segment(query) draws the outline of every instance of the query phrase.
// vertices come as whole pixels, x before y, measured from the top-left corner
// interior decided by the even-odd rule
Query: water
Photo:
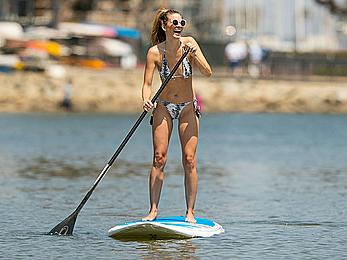
[[[148,120],[142,124],[79,215],[73,236],[63,237],[43,235],[73,211],[136,119],[136,116],[65,114],[35,114],[23,115],[1,114],[0,119],[0,210],[1,214],[0,245],[0,257],[9,259],[20,258],[44,259],[49,258],[86,259],[103,258],[130,259],[150,259],[154,258],[183,259],[347,259],[347,161],[347,117],[329,115],[281,115],[261,114],[251,115],[235,114],[205,115],[201,123],[200,142],[198,149],[199,192],[196,207],[197,216],[215,220],[225,228],[225,233],[211,238],[200,239],[156,241],[121,242],[107,237],[107,230],[116,224],[137,219],[145,215],[148,209],[148,189],[147,178],[152,152]],[[176,131],[173,135],[160,207],[160,216],[184,214],[185,209],[180,149]]]

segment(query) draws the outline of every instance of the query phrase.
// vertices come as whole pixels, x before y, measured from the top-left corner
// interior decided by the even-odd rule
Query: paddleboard
[[[199,237],[208,237],[225,232],[221,225],[211,220],[200,218],[196,218],[196,223],[185,222],[185,218],[182,216],[172,216],[170,217],[166,217],[158,218],[152,221],[137,221],[129,222],[112,227],[108,232],[108,236],[118,239],[179,239]]]

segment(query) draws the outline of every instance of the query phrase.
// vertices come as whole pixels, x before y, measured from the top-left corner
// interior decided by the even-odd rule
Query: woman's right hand
[[[148,111],[154,107],[153,102],[152,104],[151,100],[144,100],[143,103],[143,109],[148,112]]]

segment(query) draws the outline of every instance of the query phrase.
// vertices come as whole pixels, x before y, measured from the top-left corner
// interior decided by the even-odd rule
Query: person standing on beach
[[[65,109],[69,111],[72,109],[72,99],[71,101],[72,95],[72,79],[73,78],[69,77],[66,82],[63,89],[63,99],[60,103],[60,106]]]
[[[247,46],[245,42],[243,41],[232,41],[226,45],[225,50],[225,55],[228,60],[229,66],[231,70],[233,76],[238,77],[242,76],[242,63],[246,60],[247,56]]]
[[[211,68],[203,54],[196,40],[192,37],[183,37],[182,32],[187,22],[178,11],[170,9],[158,10],[153,22],[151,35],[152,47],[148,50],[144,75],[144,79],[142,89],[143,109],[147,111],[154,108],[151,121],[152,125],[153,149],[153,162],[149,177],[150,210],[148,215],[141,220],[150,221],[156,219],[158,212],[158,207],[164,176],[164,168],[167,161],[167,155],[170,138],[173,126],[173,120],[178,118],[178,129],[182,152],[182,162],[185,174],[185,193],[187,210],[186,212],[185,221],[195,223],[194,210],[198,184],[198,179],[196,171],[196,151],[198,140],[199,121],[200,113],[198,109],[195,93],[192,84],[192,74],[193,68],[198,68],[203,75],[210,77],[212,73]],[[151,89],[154,71],[157,68],[163,82],[164,81],[187,47],[190,51],[156,102],[152,105],[151,98]]]

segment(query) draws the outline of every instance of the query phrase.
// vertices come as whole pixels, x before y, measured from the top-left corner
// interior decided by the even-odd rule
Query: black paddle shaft
[[[139,117],[112,156],[99,175],[90,190],[86,194],[78,206],[72,214],[71,214],[65,219],[54,227],[48,234],[53,235],[72,235],[74,227],[78,214],[82,208],[86,203],[94,190],[99,183],[106,174],[119,155],[134,133],[145,117],[149,111],[144,110]],[[151,100],[152,104],[156,101],[165,88],[180,65],[185,57],[186,57],[190,50],[191,49],[187,48],[168,76],[164,81],[161,86]]]

